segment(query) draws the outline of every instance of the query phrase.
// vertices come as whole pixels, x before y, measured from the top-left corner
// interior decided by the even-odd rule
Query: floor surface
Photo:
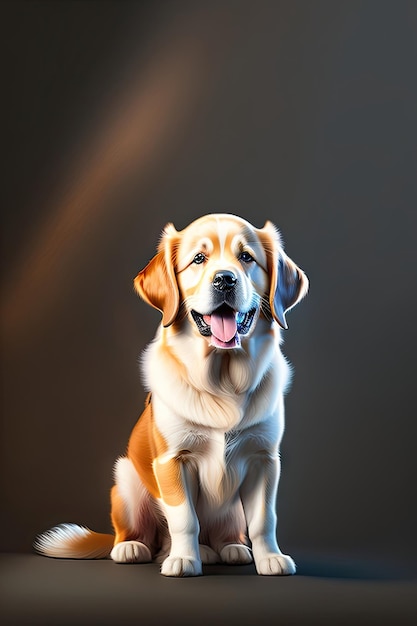
[[[244,624],[260,626],[275,623],[281,626],[302,624],[339,625],[350,624],[408,626],[417,624],[417,570],[412,566],[390,562],[320,557],[298,558],[298,575],[291,577],[259,577],[252,566],[205,566],[203,578],[168,579],[159,575],[159,565],[117,565],[108,560],[93,561],[56,560],[28,554],[3,554],[0,559],[1,605],[0,621],[3,625],[81,626],[165,625]]]

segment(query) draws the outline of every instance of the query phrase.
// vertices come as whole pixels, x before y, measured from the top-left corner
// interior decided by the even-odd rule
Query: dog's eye
[[[199,253],[197,254],[196,254],[193,260],[193,263],[198,264],[203,264],[206,259],[205,255],[203,253]]]
[[[254,261],[254,259],[250,253],[246,251],[242,251],[239,256],[239,260],[240,260],[246,263],[249,263]]]

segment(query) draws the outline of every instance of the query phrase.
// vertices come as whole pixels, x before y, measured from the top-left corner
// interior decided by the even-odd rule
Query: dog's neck
[[[274,356],[279,338],[275,328],[265,322],[257,327],[255,333],[244,341],[239,349],[225,350],[211,348],[204,337],[197,336],[192,332],[176,333],[174,329],[160,327],[156,340],[148,347],[146,356],[147,368],[143,371],[147,388],[159,397],[172,411],[188,421],[206,427],[227,431],[240,425],[254,397],[263,396],[262,387],[270,376],[270,372],[274,369]],[[182,400],[180,407],[177,400],[180,396]]]

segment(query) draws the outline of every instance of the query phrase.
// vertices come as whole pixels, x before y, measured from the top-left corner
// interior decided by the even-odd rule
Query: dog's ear
[[[179,308],[179,290],[175,272],[175,248],[178,242],[178,234],[175,228],[171,223],[165,227],[157,253],[143,270],[138,273],[134,280],[134,288],[145,301],[155,308],[161,311],[163,315],[162,322],[164,327],[170,326],[175,320],[177,316]]]
[[[309,281],[305,274],[283,251],[281,238],[279,232],[271,222],[267,221],[263,229],[258,230],[258,234],[264,246],[267,258],[267,267],[270,279],[270,286],[269,301],[271,312],[273,317],[284,330],[288,328],[285,315],[292,308],[305,296],[308,290]]]

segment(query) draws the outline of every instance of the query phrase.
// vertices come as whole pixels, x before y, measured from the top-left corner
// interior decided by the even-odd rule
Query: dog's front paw
[[[220,552],[220,557],[222,562],[233,565],[245,564],[249,564],[253,561],[251,550],[247,546],[240,544],[229,544],[224,546]]]
[[[118,563],[146,563],[151,561],[152,559],[151,553],[148,547],[143,543],[136,541],[124,541],[115,545],[112,550],[110,555],[113,560]]]
[[[201,560],[191,557],[167,557],[163,563],[161,569],[161,574],[165,576],[176,577],[198,576],[202,574],[202,565]]]
[[[256,568],[259,575],[270,575],[274,576],[281,575],[293,575],[296,571],[296,566],[293,560],[290,556],[282,554],[272,554],[274,553],[266,555],[256,562]]]

